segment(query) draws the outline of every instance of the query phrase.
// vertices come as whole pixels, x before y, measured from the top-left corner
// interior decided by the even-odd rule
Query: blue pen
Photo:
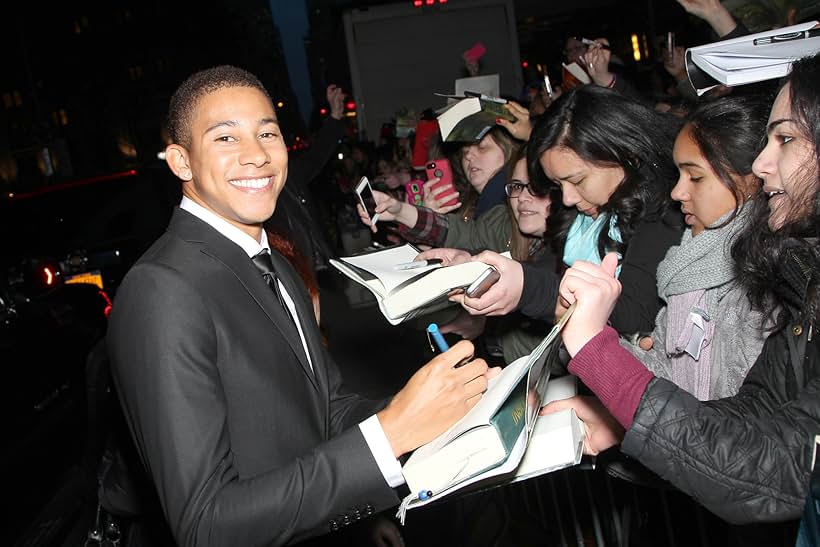
[[[440,332],[436,323],[432,323],[427,326],[427,331],[434,341],[440,352],[444,353],[449,350],[449,346],[443,336]]]

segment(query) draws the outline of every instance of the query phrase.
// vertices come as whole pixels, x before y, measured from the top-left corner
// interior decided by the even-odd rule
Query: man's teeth
[[[229,183],[234,186],[246,188],[250,188],[257,189],[262,188],[268,185],[271,179],[270,177],[263,177],[265,178],[250,179],[230,180]]]

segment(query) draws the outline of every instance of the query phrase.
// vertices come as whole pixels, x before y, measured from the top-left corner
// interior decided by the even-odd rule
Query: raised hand
[[[687,12],[704,20],[709,24],[719,37],[725,36],[735,28],[737,23],[729,11],[723,5],[719,0],[676,0]]]
[[[411,227],[415,225],[417,218],[417,209],[411,204],[402,202],[385,193],[375,190],[372,191],[376,204],[376,211],[379,215],[379,220],[390,221],[396,221]],[[367,226],[369,226],[374,233],[378,232],[377,225],[372,223],[367,213],[359,202],[357,205],[357,211],[362,222]]]
[[[330,116],[337,120],[341,120],[344,114],[344,94],[341,88],[332,83],[326,90],[326,97],[330,107]]]
[[[528,141],[530,137],[533,128],[529,111],[514,101],[509,101],[503,107],[517,119],[514,123],[504,118],[498,118],[496,121],[497,124],[503,127],[515,138],[524,141]]]
[[[581,56],[581,60],[594,83],[603,87],[608,87],[612,82],[615,75],[609,71],[609,65],[611,57],[611,50],[600,46],[609,46],[609,41],[605,38],[599,38],[594,40],[595,44],[590,45],[586,53]]]
[[[600,265],[578,260],[565,272],[559,287],[559,294],[568,305],[577,302],[575,311],[562,331],[562,338],[569,353],[573,357],[587,342],[604,329],[607,323],[621,290],[621,283],[614,277],[618,261],[617,253],[608,253]]]
[[[685,65],[685,48],[681,47],[674,47],[672,53],[665,49],[663,51],[664,69],[678,81],[681,81],[687,79],[687,75]]]
[[[428,208],[437,213],[444,214],[460,208],[462,204],[459,200],[456,204],[449,205],[444,205],[454,198],[458,198],[459,194],[455,187],[450,185],[437,188],[432,187],[441,180],[438,178],[431,178],[423,184],[424,189],[423,206]]]

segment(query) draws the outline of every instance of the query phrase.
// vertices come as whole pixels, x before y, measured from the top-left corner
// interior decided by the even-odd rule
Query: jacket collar
[[[796,317],[812,315],[811,310],[804,310],[811,284],[818,282],[815,278],[815,273],[820,265],[817,254],[816,239],[807,240],[808,244],[795,245],[786,249],[782,269],[783,283],[777,292]]]
[[[295,326],[244,250],[201,219],[184,210],[175,208],[167,231],[188,242],[201,245],[201,252],[222,263],[240,282],[252,297],[268,316],[275,327],[283,336],[300,363],[312,384],[318,389],[317,381],[319,352],[312,352],[313,370],[307,360],[299,334]],[[277,274],[291,296],[309,348],[321,348],[321,342],[315,335],[315,330],[309,324],[313,317],[313,309],[303,294],[304,290],[300,289],[301,282],[288,262],[273,250],[271,254]]]

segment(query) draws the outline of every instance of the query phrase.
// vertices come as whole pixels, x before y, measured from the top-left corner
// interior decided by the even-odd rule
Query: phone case
[[[429,162],[426,167],[426,171],[428,180],[439,177],[440,181],[433,185],[432,189],[438,189],[444,187],[448,187],[452,189],[452,193],[456,193],[457,191],[453,182],[452,170],[449,161],[445,158],[441,158]],[[450,206],[458,203],[458,196],[455,196],[443,204],[445,206]],[[451,192],[445,192],[443,195],[449,194]]]
[[[375,211],[376,204],[374,196],[368,178],[363,176],[355,190],[358,199],[363,208],[370,218],[371,223],[375,224],[378,220],[379,216]],[[368,207],[367,201],[371,201],[370,207]]]
[[[412,180],[405,184],[405,198],[407,202],[413,205],[421,206],[423,202],[424,189],[423,186],[423,181],[419,180]]]

